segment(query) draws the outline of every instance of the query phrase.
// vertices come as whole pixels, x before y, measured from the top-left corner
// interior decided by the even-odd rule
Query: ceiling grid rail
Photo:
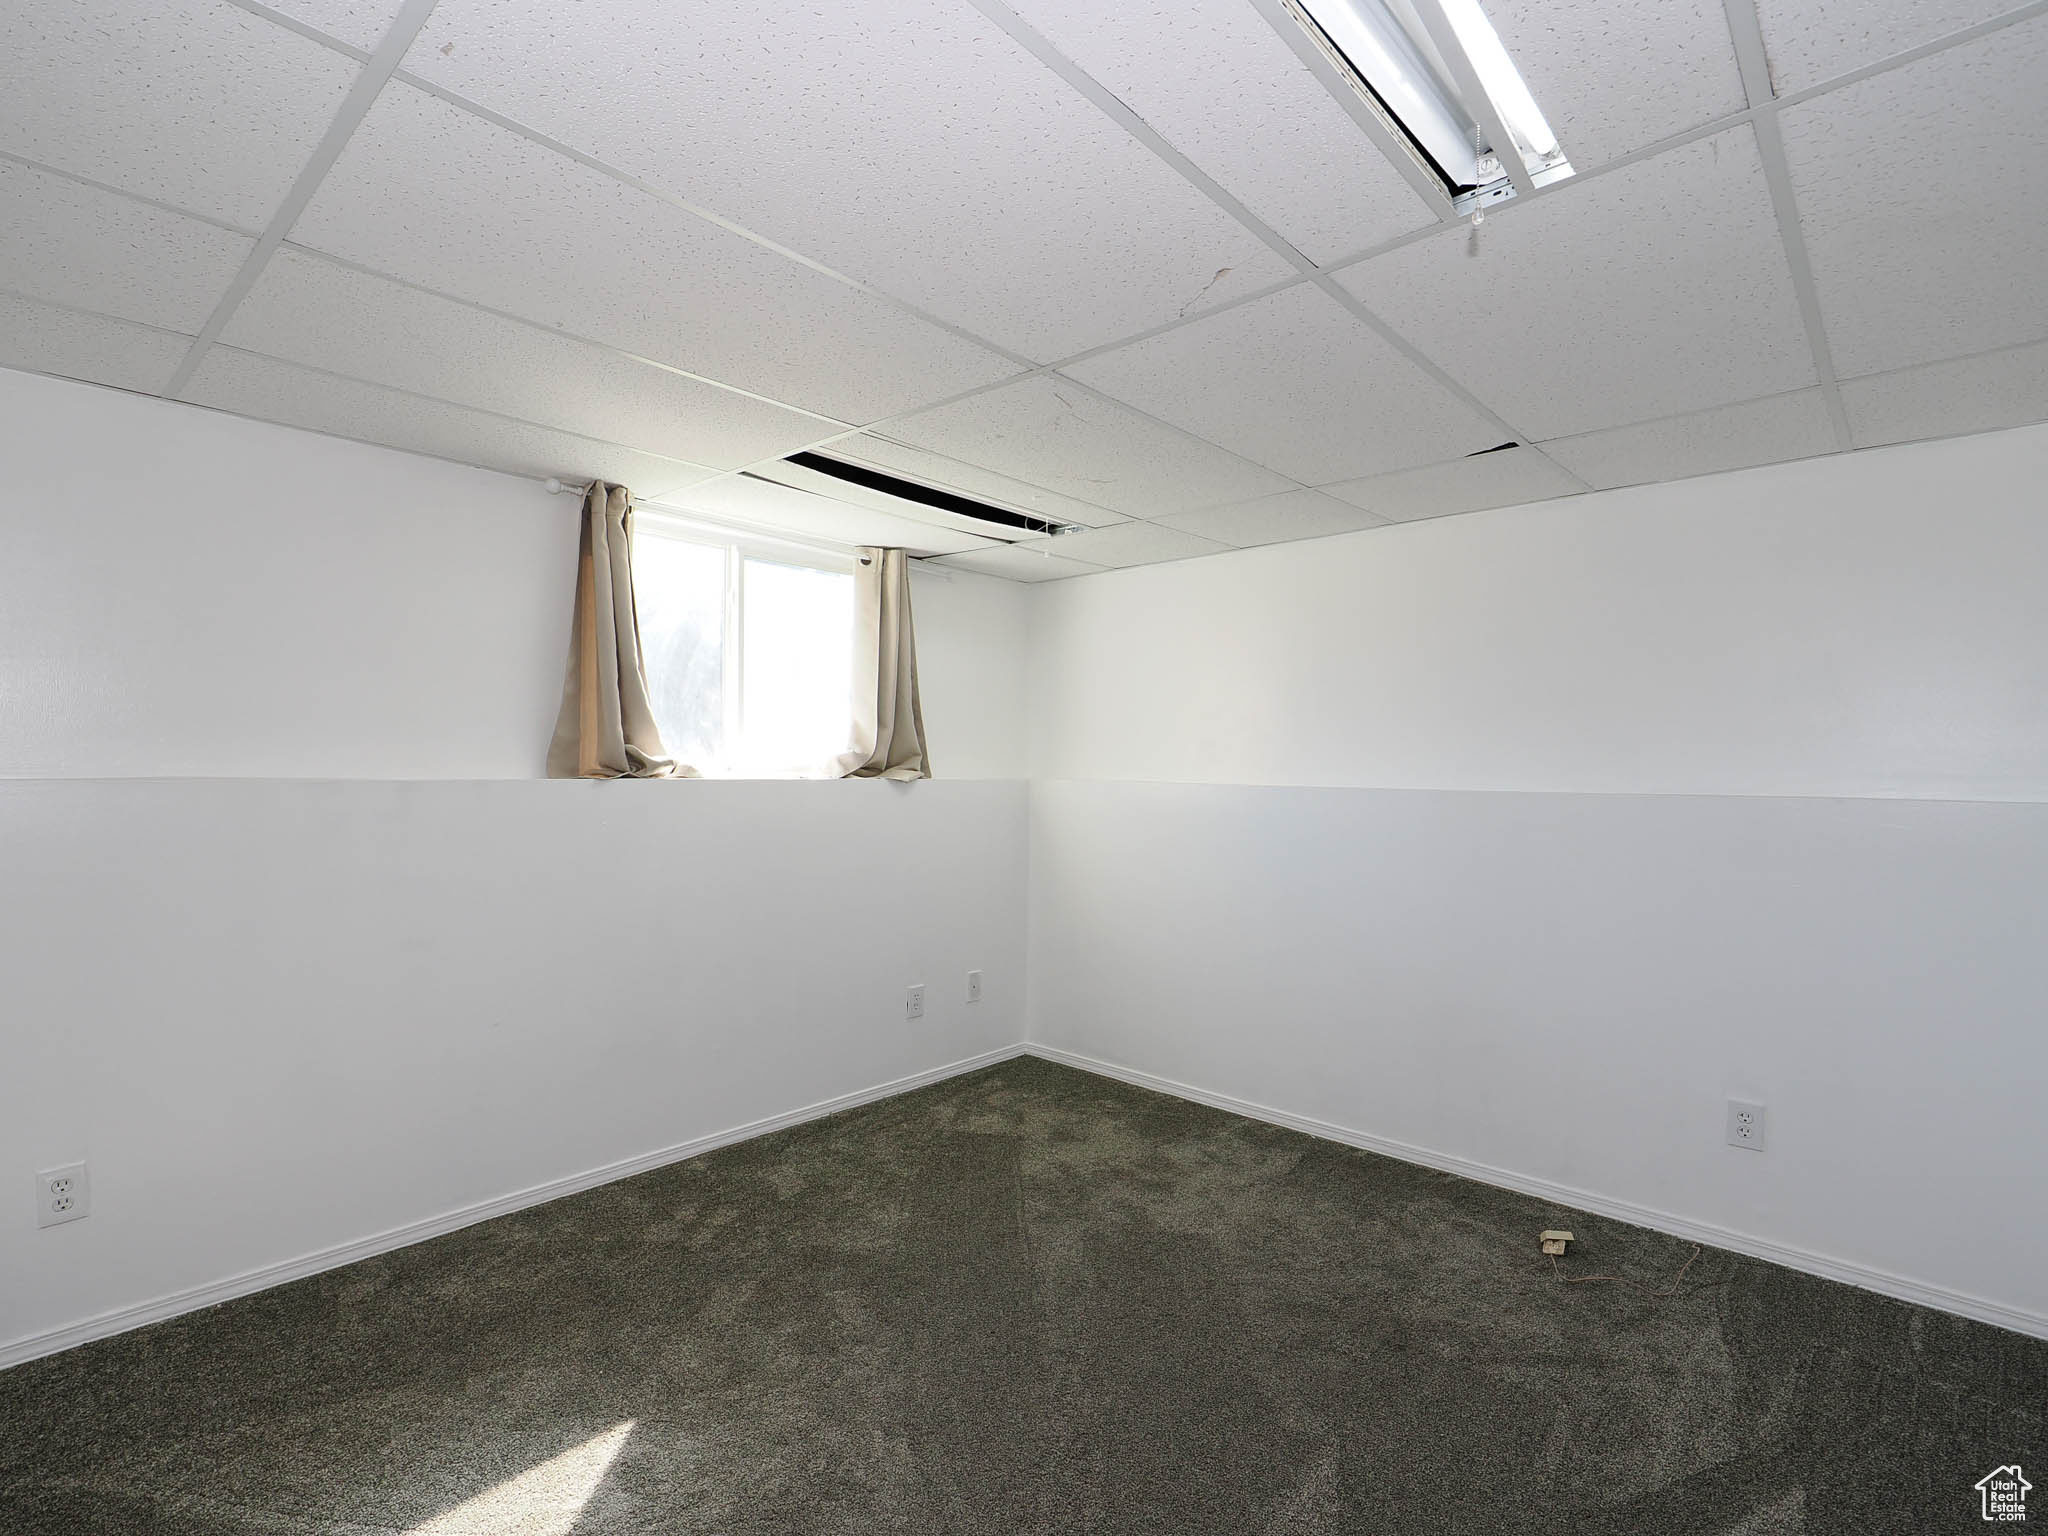
[[[1456,214],[1447,192],[1376,105],[1365,100],[1302,22],[1306,13],[1297,14],[1292,0],[1247,0],[1296,56],[1410,186],[1441,225],[1454,221]]]
[[[654,198],[814,270],[857,291],[862,292],[1014,363],[1020,372],[979,385],[943,400],[923,403],[914,408],[855,426],[808,446],[821,447],[859,431],[880,431],[892,422],[1032,378],[1047,376],[1074,363],[1195,322],[1210,314],[1221,313],[1296,285],[1315,268],[1298,251],[1244,210],[1234,215],[1302,274],[1185,317],[1060,358],[1041,363],[812,258],[668,190],[615,167],[436,84],[402,70],[395,77],[402,83],[423,91],[455,107]],[[1127,402],[1116,400],[1063,375],[1062,380],[1168,429],[1215,448],[1185,430]],[[738,475],[780,459],[767,459],[718,473],[716,480]],[[1289,477],[1282,476],[1296,489],[1311,488]],[[1229,196],[1219,186],[1211,195],[1219,200]],[[1340,295],[1348,307],[1357,308],[1355,299]],[[1403,344],[1389,336],[1390,342],[1398,347]],[[1433,366],[1424,361],[1421,365],[1433,372]],[[1175,154],[1168,145],[1165,154]],[[1513,432],[1502,423],[1501,430]]]
[[[1488,216],[1506,215],[1535,199],[1549,197],[1753,121],[1760,109],[1779,112],[2047,14],[2048,0],[2029,0],[2028,4],[1795,91],[1769,98],[1764,109],[1748,106],[1715,117],[1578,171],[1572,177],[1539,186],[1527,197],[1513,197],[1488,206]],[[1329,262],[1324,270],[1337,273],[1434,236],[1445,224],[1422,227]],[[1262,10],[1271,0],[1247,0]]]
[[[1298,271],[1367,326],[1417,368],[1505,436],[1541,455],[1532,438],[1500,415],[1426,355],[1267,224],[1171,144],[1116,95],[1072,61],[1000,0],[965,0],[1052,71]],[[1591,489],[1582,479],[1544,456],[1562,475],[1583,489]]]
[[[407,0],[373,52],[351,45],[258,0],[230,0],[236,7],[364,65],[325,133],[261,234],[11,154],[0,158],[257,240],[162,392],[175,399],[187,389],[205,357],[221,335],[334,166],[392,78],[872,297],[1013,363],[1020,370],[935,402],[855,425],[803,412],[839,429],[811,444],[823,447],[930,410],[1026,380],[1190,325],[1311,281],[1459,400],[1520,443],[1531,440],[1486,406],[1334,280],[1333,273],[1441,233],[1456,223],[1445,200],[1434,224],[1319,267],[1153,130],[1127,105],[998,0],[966,1],[1295,269],[1297,276],[1051,362],[1039,363],[809,257],[403,70],[402,63],[435,7],[435,0]],[[1748,106],[1588,169],[1576,177],[1499,204],[1500,212],[1748,122],[1757,136],[1782,242],[1838,448],[1852,445],[1793,193],[1778,118],[1782,110],[2048,13],[2048,0],[2036,0],[1779,97],[1773,92],[1754,0],[1722,0]],[[578,335],[585,345],[779,407],[783,402]],[[1062,375],[1060,381],[1199,443],[1207,441],[1149,412]],[[405,286],[560,338],[567,333],[414,283]],[[1316,48],[1279,0],[1247,0],[1260,13],[1287,19],[1287,41]],[[559,432],[566,429],[465,405],[485,416]],[[398,279],[308,248],[308,255],[393,281]],[[391,389],[344,373],[315,369],[329,376]],[[720,480],[777,458],[709,475]],[[439,397],[395,390],[423,401]],[[1389,154],[1396,166],[1413,157]]]
[[[1793,190],[1764,40],[1754,0],[1723,0],[1765,178],[1817,378],[1835,436],[1837,449],[1848,450],[1853,442]]]
[[[395,79],[591,169],[848,286],[1016,363],[1020,371],[904,412],[862,423],[817,440],[810,446],[825,446],[865,431],[883,431],[895,421],[1032,378],[1051,375],[1068,366],[1200,322],[1209,317],[1259,300],[1304,281],[1315,283],[1418,367],[1517,441],[1539,447],[1459,385],[1334,280],[1334,274],[1441,233],[1459,222],[1448,200],[1433,183],[1415,188],[1436,215],[1436,222],[1357,253],[1318,267],[1168,144],[1122,102],[997,0],[965,0],[1103,110],[1296,269],[1297,276],[1196,312],[1050,362],[1039,363],[756,232],[676,194],[623,171],[399,67],[425,17],[409,30],[403,30],[404,14],[373,56],[256,0],[228,0],[242,10],[278,24],[355,60],[388,63],[386,79]],[[1568,180],[1537,188],[1530,194],[1502,201],[1490,213],[1510,214],[1519,203],[1555,195],[1569,186],[1579,185],[1763,116],[1775,118],[1775,112],[1993,33],[2048,12],[2048,0],[2030,0],[2027,4],[1780,97],[1769,95],[1767,67],[1764,71],[1764,93],[1760,99],[1751,85],[1760,57],[1743,59],[1738,46],[1738,62],[1750,105],[1584,170]],[[1320,79],[1367,135],[1403,173],[1415,168],[1413,156],[1392,141],[1389,129],[1376,118],[1291,15],[1285,0],[1246,0],[1277,29],[1305,66]],[[584,337],[575,337],[589,346],[758,399],[770,398]],[[432,288],[407,282],[407,286],[557,336],[565,333]],[[1740,36],[1739,14],[1747,13],[1749,29],[1756,30],[1755,12],[1748,0],[1726,0],[1732,32]],[[1831,368],[1826,388],[1830,414],[1839,434],[1846,428]],[[307,248],[310,255],[390,280],[389,275]],[[1184,430],[1123,401],[1114,401],[1119,406],[1185,435]],[[764,459],[713,476],[719,480],[777,460]],[[404,42],[395,60],[389,57],[394,38],[402,34]],[[188,379],[180,376],[167,393],[175,393]],[[252,259],[251,285],[261,269]],[[1801,294],[1802,317],[1807,316],[1807,299]],[[1301,488],[1312,488],[1290,477],[1282,477]],[[231,312],[217,316],[224,327]],[[1789,206],[1789,181],[1783,189]],[[202,349],[195,346],[191,364]],[[1773,185],[1774,204],[1780,187]],[[1113,400],[1090,388],[1089,393]],[[1781,146],[1777,162],[1783,165]]]
[[[432,12],[438,0],[406,0],[380,43],[349,90],[331,123],[164,389],[166,398],[178,398],[188,386],[204,358],[338,160]]]

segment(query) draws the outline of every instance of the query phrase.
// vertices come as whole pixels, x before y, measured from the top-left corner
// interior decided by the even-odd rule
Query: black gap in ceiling
[[[865,488],[970,518],[1034,533],[1049,534],[1064,525],[976,501],[971,498],[807,451],[789,455],[785,462]]]

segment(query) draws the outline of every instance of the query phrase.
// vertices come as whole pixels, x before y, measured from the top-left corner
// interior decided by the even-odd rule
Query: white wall
[[[0,369],[0,721],[0,777],[188,776],[484,779],[540,776],[559,701],[568,637],[578,506],[534,482],[139,396]],[[1021,777],[1022,587],[966,573],[919,573],[915,587],[922,693],[937,766],[948,777]]]
[[[2048,1206],[2048,1118],[2039,1109],[2048,1069],[2048,806],[2020,803],[1506,794],[1062,781],[1033,786],[1032,1040],[1396,1145],[1397,1151],[1611,1212],[1814,1267],[2048,1335],[2048,1231],[2010,1213]],[[1723,1144],[1727,1097],[1767,1103],[1771,1142],[1761,1156]],[[1533,1230],[1500,1233],[1505,1252],[1533,1242]]]
[[[952,569],[915,566],[912,575],[912,603],[918,652],[920,695],[934,771],[941,778],[1025,778],[1030,756],[1026,730],[1029,587]]]
[[[538,779],[562,684],[577,508],[529,482],[144,398],[0,371],[0,839],[0,1192],[0,1352],[0,1364],[116,1326],[399,1231],[1013,1046],[1022,1036],[1027,790],[1020,777],[1023,589],[964,573],[917,577],[921,679],[940,781],[595,784]],[[31,1171],[80,1158],[91,1162],[95,1210],[84,1223],[35,1230]],[[902,1021],[903,987],[929,985],[927,1018]],[[985,970],[984,1001],[963,1003],[967,969]]]
[[[0,1175],[20,1196],[0,1225],[0,1362],[206,1288],[1010,1045],[1033,1040],[1591,1201],[2048,1333],[2048,1238],[2009,1213],[2041,1204],[2044,963],[2048,818],[2048,796],[2043,429],[1636,490],[1026,589],[927,570],[916,582],[924,698],[941,774],[1007,783],[593,785],[536,780],[559,686],[574,509],[524,482],[167,404],[0,372],[0,961]],[[41,1233],[29,1226],[28,1171],[84,1156],[95,1170],[93,1218]],[[1734,1093],[1771,1103],[1773,1147],[1761,1158],[1720,1144],[1721,1100]],[[931,985],[928,1020],[900,1021],[901,986]],[[989,998],[969,1010],[956,985],[970,965],[988,972]],[[1019,781],[1028,737],[1045,779],[1027,793]]]
[[[2048,426],[1592,495],[1056,583],[1039,589],[1032,647],[1037,775],[1202,782],[1643,793],[1877,795],[2045,799],[2048,788]]]
[[[0,781],[0,959],[8,1019],[0,1058],[0,1350],[106,1313],[237,1276],[1011,1045],[1022,1035],[1026,785],[1012,782],[641,782]],[[83,1223],[35,1231],[30,1171],[88,1158],[95,1210]],[[928,983],[927,1017],[903,1021],[903,986]],[[967,969],[986,971],[984,1000],[963,1002]]]
[[[1034,598],[1032,1040],[1493,1176],[2048,1335],[2048,1230],[2009,1214],[2048,1206],[2048,1128],[2035,1102],[2048,1075],[2048,588],[2048,429],[2031,429],[1581,498],[1059,583]],[[1723,1144],[1727,1097],[1767,1101],[1773,1142],[1762,1156]]]

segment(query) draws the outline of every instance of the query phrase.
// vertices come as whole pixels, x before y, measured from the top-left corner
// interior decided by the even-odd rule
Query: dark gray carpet
[[[1583,1240],[1566,1269],[1669,1280],[1691,1245],[1025,1058],[0,1375],[0,1531],[9,1536],[211,1536],[461,1530],[481,1536],[752,1536],[756,1533],[1497,1533],[1923,1533],[1982,1529],[1973,1483],[2015,1460],[2048,1490],[2048,1345],[1712,1250],[1668,1301],[1609,1285],[1562,1286],[1533,1243],[1538,1228],[1568,1224]]]

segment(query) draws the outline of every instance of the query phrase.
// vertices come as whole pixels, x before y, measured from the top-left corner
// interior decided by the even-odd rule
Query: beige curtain
[[[674,764],[666,753],[650,708],[641,654],[631,567],[631,497],[624,488],[595,481],[588,489],[583,510],[570,654],[561,708],[546,767],[551,778],[590,778],[695,776],[694,770]]]
[[[902,549],[862,548],[856,574],[852,747],[836,760],[841,776],[907,780],[931,777],[918,688],[907,557]]]

